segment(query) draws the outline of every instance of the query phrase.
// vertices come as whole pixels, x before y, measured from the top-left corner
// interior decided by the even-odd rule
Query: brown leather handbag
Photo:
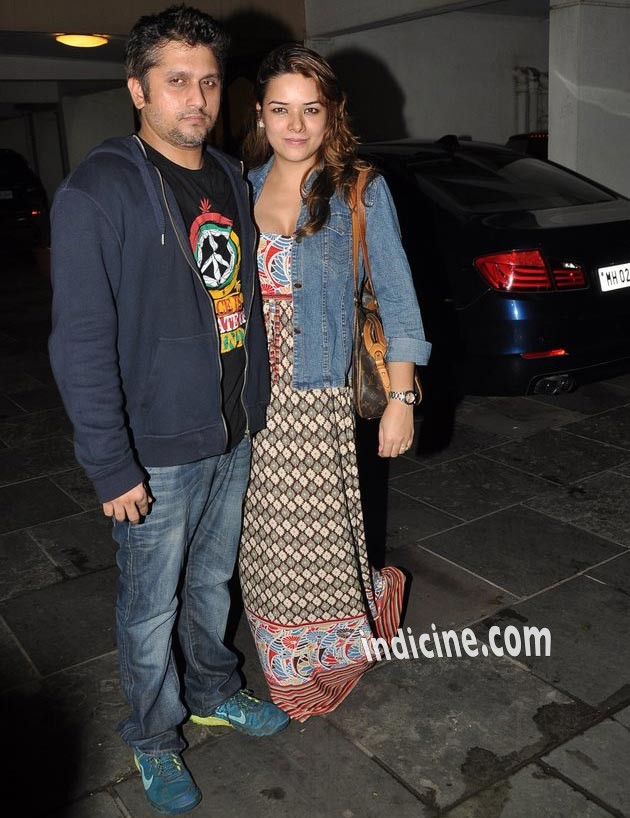
[[[352,227],[354,283],[354,311],[352,373],[353,398],[357,414],[364,419],[375,419],[381,417],[387,405],[390,380],[385,361],[387,345],[373,285],[367,247],[365,207],[363,197],[368,172],[362,169],[359,173],[352,201]],[[364,262],[365,278],[361,284],[359,273],[359,248]],[[415,388],[421,398],[422,394],[419,378],[415,377]]]

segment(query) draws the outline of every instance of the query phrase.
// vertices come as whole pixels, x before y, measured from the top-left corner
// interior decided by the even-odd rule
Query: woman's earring
[[[259,119],[257,124],[259,128],[264,128],[265,126],[263,121],[261,120],[263,119]]]

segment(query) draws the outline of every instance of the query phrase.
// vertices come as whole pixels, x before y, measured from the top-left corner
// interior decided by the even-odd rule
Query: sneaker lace
[[[259,700],[255,698],[250,690],[245,689],[241,689],[232,697],[236,704],[244,711],[248,711],[250,712],[256,709],[257,705],[259,704]]]
[[[165,754],[158,757],[153,757],[152,762],[156,768],[157,776],[168,783],[176,779],[180,774],[183,768],[182,760],[175,754]]]

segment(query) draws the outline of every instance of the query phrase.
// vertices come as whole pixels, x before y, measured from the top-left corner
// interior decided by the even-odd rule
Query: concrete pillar
[[[625,195],[630,196],[630,0],[551,0],[550,15],[549,94],[549,158],[598,181]]]

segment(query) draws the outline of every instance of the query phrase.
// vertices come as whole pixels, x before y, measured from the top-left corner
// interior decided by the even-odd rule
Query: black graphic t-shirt
[[[244,377],[245,360],[244,341],[246,320],[244,311],[240,272],[241,256],[240,233],[236,203],[230,180],[212,157],[204,152],[204,166],[199,170],[191,170],[172,162],[143,141],[148,157],[158,169],[173,190],[188,232],[190,244],[206,288],[213,302],[217,320],[223,373],[222,380],[223,411],[228,429],[228,451],[242,439],[246,426],[245,412],[241,399]]]

